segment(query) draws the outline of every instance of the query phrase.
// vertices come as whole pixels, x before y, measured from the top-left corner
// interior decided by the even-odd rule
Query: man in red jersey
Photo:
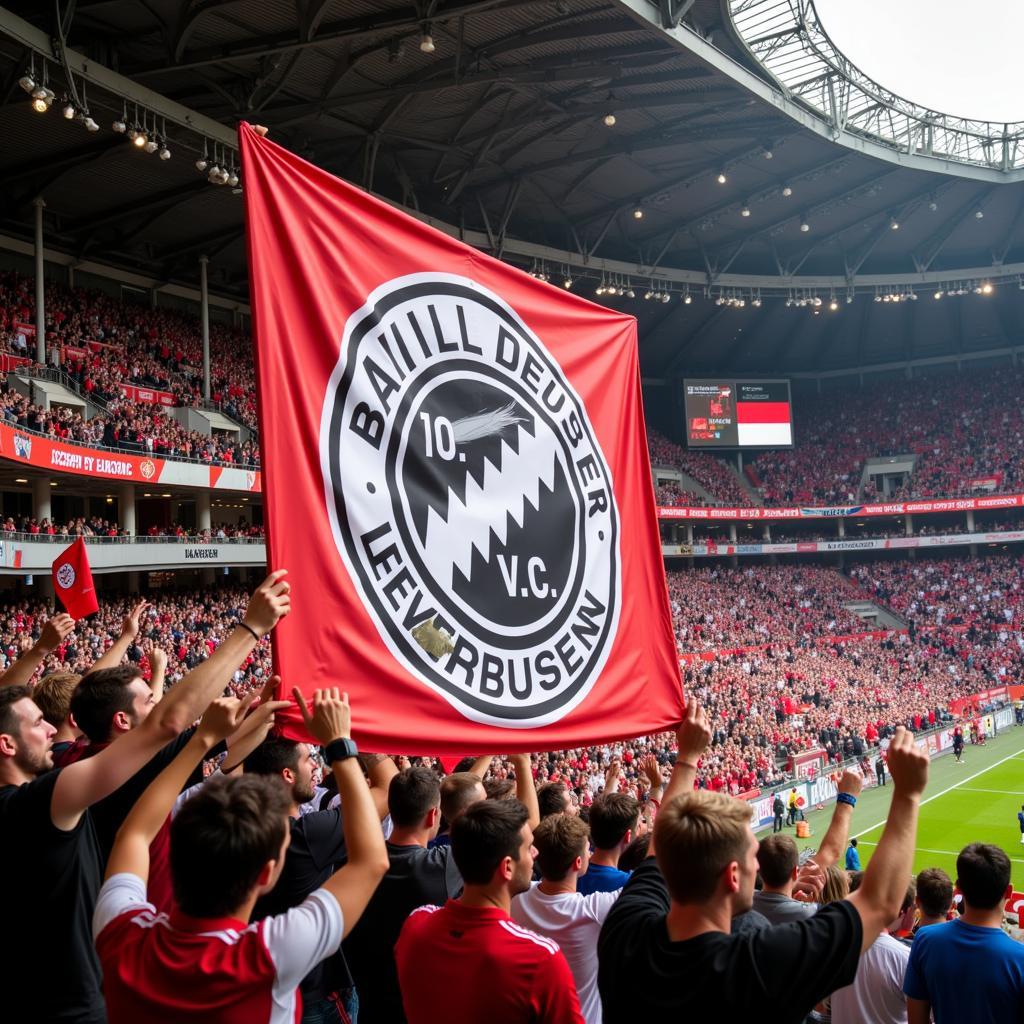
[[[517,800],[485,801],[469,807],[452,826],[452,853],[465,883],[463,895],[441,907],[427,906],[414,911],[406,921],[395,948],[395,960],[408,1024],[433,1024],[438,1021],[485,1021],[489,1024],[584,1024],[573,977],[558,944],[516,924],[510,915],[511,897],[530,888],[535,853],[526,807]]]
[[[248,775],[211,782],[186,801],[172,823],[170,857],[175,906],[170,914],[160,913],[145,899],[150,845],[192,771],[217,742],[238,728],[246,706],[229,697],[215,702],[181,752],[147,789],[118,832],[93,919],[93,933],[102,969],[109,1024],[261,1024],[293,1024],[302,1018],[299,983],[318,963],[336,951],[361,914],[389,864],[376,809],[356,759],[358,752],[351,739],[348,696],[329,689],[315,692],[312,716],[300,692],[294,691],[308,730],[323,746],[345,808],[343,823],[348,862],[296,907],[251,925],[247,922],[258,897],[273,888],[281,874],[290,838],[288,793],[277,779]]]

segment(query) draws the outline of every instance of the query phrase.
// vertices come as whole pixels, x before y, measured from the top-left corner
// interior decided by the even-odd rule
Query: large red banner
[[[270,563],[291,573],[293,612],[275,633],[275,652],[285,688],[340,685],[351,694],[356,737],[368,749],[443,754],[564,748],[670,728],[682,715],[682,696],[661,558],[641,403],[635,320],[552,287],[422,224],[291,154],[243,125],[241,131]],[[302,735],[298,716],[284,716],[289,734]]]

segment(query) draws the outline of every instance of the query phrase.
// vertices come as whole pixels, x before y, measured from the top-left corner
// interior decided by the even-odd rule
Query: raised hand
[[[897,792],[910,796],[920,796],[926,787],[930,760],[929,753],[916,747],[913,734],[902,726],[898,726],[888,749],[886,759],[888,769]]]
[[[38,643],[40,649],[47,652],[53,651],[61,644],[74,629],[75,621],[67,613],[58,613],[52,617],[43,625]]]
[[[252,595],[242,622],[256,633],[261,638],[271,631],[282,617],[290,613],[290,584],[284,579],[288,570],[280,569],[269,574]]]
[[[203,715],[197,728],[197,734],[206,738],[214,744],[226,738],[238,729],[252,705],[258,700],[258,695],[254,692],[241,700],[234,697],[219,697],[211,703]]]
[[[300,688],[294,687],[292,693],[309,733],[323,746],[339,738],[349,739],[351,734],[351,716],[347,693],[342,692],[336,687],[314,690],[311,709]]]
[[[855,797],[859,796],[863,785],[863,777],[859,771],[852,769],[846,769],[843,773],[839,781],[838,788],[839,792],[846,793]]]
[[[121,631],[121,635],[125,637],[134,638],[138,633],[140,629],[141,618],[146,611],[151,607],[150,603],[143,599],[137,602],[123,619]]]
[[[664,781],[661,771],[661,767],[656,757],[652,754],[647,754],[640,762],[639,767],[649,780],[652,789],[657,789],[664,786]]]
[[[710,722],[706,712],[696,698],[691,698],[688,702],[684,718],[677,731],[677,760],[694,767],[709,745],[711,737]]]

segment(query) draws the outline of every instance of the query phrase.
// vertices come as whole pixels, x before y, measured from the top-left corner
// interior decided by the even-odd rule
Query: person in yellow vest
[[[788,812],[787,825],[794,825],[797,819],[797,814],[799,809],[798,802],[797,788],[792,788],[788,798]]]

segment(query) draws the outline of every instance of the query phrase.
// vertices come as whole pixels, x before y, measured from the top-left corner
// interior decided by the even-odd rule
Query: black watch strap
[[[353,740],[345,738],[340,738],[332,741],[324,747],[324,757],[328,764],[332,764],[333,762],[358,756],[358,748]]]

